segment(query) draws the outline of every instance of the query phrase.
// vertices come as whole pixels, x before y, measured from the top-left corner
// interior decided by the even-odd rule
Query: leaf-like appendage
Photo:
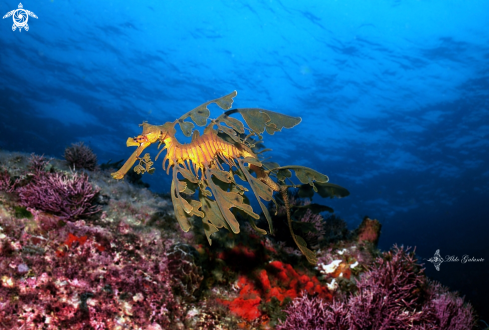
[[[198,209],[202,206],[201,202],[193,200],[188,201],[180,196],[180,192],[188,193],[187,182],[178,180],[177,175],[182,168],[175,167],[173,170],[173,179],[171,185],[171,194],[172,202],[174,206],[175,217],[176,217],[182,229],[187,233],[191,226],[189,219],[191,216],[195,216],[204,217],[204,213]]]
[[[205,126],[210,115],[210,110],[206,107],[210,104],[215,103],[224,110],[228,110],[232,105],[233,101],[233,97],[237,96],[237,91],[235,91],[227,95],[217,99],[209,101],[195,108],[184,115],[177,121],[182,123],[184,119],[189,117],[199,126]],[[180,124],[182,130],[186,136],[191,136],[189,135],[185,134],[188,133],[188,128],[183,126]]]
[[[329,197],[330,199],[335,197],[340,198],[345,197],[350,195],[350,192],[345,188],[341,186],[335,184],[329,183],[319,183],[315,182],[316,191],[321,197],[325,198]],[[299,187],[298,193],[301,198],[312,198],[314,194],[314,188],[308,184],[304,184]]]
[[[239,120],[235,118],[230,117],[226,115],[221,116],[219,121],[224,123],[233,129],[237,132],[243,134],[245,133],[244,127],[243,123]]]
[[[265,113],[261,111],[263,109],[236,109],[243,117],[249,128],[255,133],[260,134],[264,132],[266,124],[270,121],[270,117]]]
[[[322,197],[329,197],[331,198],[336,197],[340,198],[348,196],[350,193],[347,189],[341,186],[335,184],[327,183],[316,183],[316,186],[318,190],[319,195]]]
[[[250,225],[258,234],[262,235],[266,235],[267,233],[267,231],[258,227],[255,222],[255,219],[250,216],[244,212],[243,212],[238,209],[236,209],[236,213],[238,213],[243,219],[248,220]],[[245,198],[245,202],[249,204],[249,200],[246,199],[246,196],[244,196]]]
[[[282,170],[278,170],[276,174],[278,180],[282,182],[283,182],[288,178],[292,177],[292,174],[290,170],[286,169],[280,169]]]
[[[277,163],[273,162],[263,162],[262,164],[264,168],[268,170],[272,170],[278,167],[279,167],[281,166]]]
[[[273,200],[276,205],[275,199],[274,201],[273,196],[273,190],[267,185],[258,179],[252,176],[245,167],[244,164],[245,160],[238,159],[238,163],[241,171],[250,185],[255,196],[266,218],[269,225],[269,229],[271,234],[273,234],[273,224],[269,212],[267,208],[261,201],[262,198],[266,201],[270,201]]]
[[[176,184],[176,188],[178,192],[182,192],[186,190],[187,188],[187,183],[185,181],[181,181],[177,180]]]
[[[152,168],[152,165],[154,165],[154,162],[151,160],[150,155],[149,153],[146,153],[143,158],[143,159],[140,160],[140,166],[141,166],[143,162],[145,166],[144,171],[142,171],[142,173],[147,172],[150,174],[151,174],[154,172],[155,168]]]
[[[186,185],[187,183],[186,189],[181,192],[182,193],[188,195],[193,195],[195,193],[196,189],[195,190],[195,185],[189,182],[185,179]]]
[[[221,190],[226,191],[231,191],[238,192],[234,190],[233,189],[233,184],[231,183],[227,183],[217,179],[218,178],[214,177],[212,179],[214,184],[216,184]]]
[[[268,148],[264,149],[263,149],[257,152],[254,153],[258,155],[259,154],[263,154],[261,153],[272,151],[272,149]]]
[[[219,126],[219,130],[223,132],[229,137],[231,138],[231,142],[230,140],[225,140],[226,142],[233,143],[238,143],[240,144],[241,142],[239,138],[234,130],[228,127],[223,126]]]
[[[234,180],[229,172],[223,171],[219,169],[215,168],[212,168],[208,169],[209,173],[214,176],[221,181],[226,183],[230,183],[233,182],[234,184]]]
[[[250,190],[247,189],[247,188],[241,185],[237,184],[235,184],[235,186],[239,192],[240,191],[242,193]]]
[[[276,124],[272,123],[266,126],[266,130],[268,134],[272,135],[276,132],[280,131],[280,129],[278,129]]]
[[[325,175],[314,170],[306,167],[299,166],[289,167],[291,166],[288,167],[293,169],[298,179],[303,183],[307,183],[311,184],[315,181],[317,182],[324,183],[329,181],[329,178]]]
[[[294,117],[286,115],[272,111],[266,110],[261,110],[268,114],[271,120],[270,124],[267,124],[267,126],[270,126],[276,128],[279,132],[284,127],[289,129],[297,125],[302,121],[301,117]],[[272,124],[276,125],[275,126],[271,125]]]
[[[199,207],[200,209],[202,205],[201,202],[194,200],[190,200],[190,203],[192,207],[191,213],[190,211],[189,216],[193,216],[194,215],[202,218],[203,216],[204,218],[204,213],[199,210]]]
[[[262,163],[257,159],[253,157],[247,157],[243,159],[243,163],[247,163],[252,164],[258,167],[262,167]]]
[[[194,124],[191,122],[182,121],[180,122],[179,123],[180,127],[182,131],[185,136],[190,137],[192,133],[192,129],[194,128]],[[205,126],[205,121],[204,124]],[[204,125],[199,125],[202,126]]]
[[[231,108],[234,100],[232,99],[237,95],[237,91],[234,91],[229,94],[213,101],[220,107],[225,110],[227,110]]]
[[[173,180],[171,186],[171,193],[172,203],[174,207],[174,210],[175,216],[181,227],[184,232],[188,232],[190,230],[191,226],[189,219],[184,209],[183,205],[181,201],[182,199],[176,195],[175,188],[175,180]]]
[[[223,217],[229,226],[232,232],[236,234],[240,232],[239,224],[234,215],[229,209],[234,206],[234,202],[239,202],[236,197],[240,195],[236,194],[229,193],[223,191],[218,188],[220,190],[215,190],[211,188],[216,202],[218,206]],[[233,196],[228,195],[230,194]],[[233,197],[235,198],[234,201]]]
[[[207,122],[207,118],[209,117],[210,113],[210,112],[206,105],[209,103],[205,104],[201,105],[190,112],[190,116],[193,121],[199,126],[205,126]]]
[[[146,153],[143,158],[139,158],[139,164],[134,167],[134,171],[138,174],[141,175],[147,172],[150,174],[154,174],[155,168],[151,168],[154,163],[155,162],[151,161],[150,154]]]
[[[210,236],[221,228],[225,228],[231,230],[223,216],[216,202],[212,200],[201,194],[200,195],[200,200],[202,204],[202,210],[205,215],[202,221],[205,233],[209,243],[211,246],[212,242]]]
[[[185,199],[180,196],[178,196],[179,200],[180,203],[183,208],[184,212],[185,210],[186,214],[188,214],[192,213],[192,209],[193,209],[192,205]]]
[[[244,109],[236,109],[243,117],[250,129],[254,132],[258,134],[262,134],[266,129],[269,134],[273,135],[275,131],[280,131],[284,128],[291,128],[295,126],[301,122],[301,117],[294,117],[259,108],[246,108]]]
[[[197,183],[199,181],[195,175],[190,171],[186,169],[181,167],[177,167],[176,170],[178,170],[178,173],[182,174],[183,177],[193,183]]]
[[[304,184],[309,184],[313,187],[314,191],[318,191],[314,183],[314,182],[319,183],[325,183],[329,181],[329,179],[327,176],[307,167],[302,166],[290,165],[292,166],[287,166],[275,168],[271,171],[277,172],[277,177],[283,178],[288,177],[288,173],[283,171],[287,169],[292,169],[295,173],[296,177]]]
[[[251,218],[249,218],[251,227],[258,233],[261,235],[265,235],[267,234],[266,230],[259,228],[256,224],[253,218],[249,217]]]
[[[139,164],[134,167],[134,172],[135,172],[140,175],[144,173],[145,170],[144,167]]]
[[[307,248],[307,244],[303,238],[297,235],[294,235],[295,237],[296,242],[299,248],[306,258],[310,264],[315,265],[316,265],[318,260],[316,256],[315,252],[314,252]]]
[[[241,170],[242,169],[238,168],[234,170],[233,171],[234,175],[236,175],[243,181],[247,181],[247,180],[244,174]]]
[[[201,192],[204,196],[209,197],[213,196],[212,195],[212,192],[206,188],[208,188],[205,184],[202,188],[201,186]]]
[[[236,219],[234,215],[230,210],[230,208],[235,207],[240,209],[256,219],[259,219],[259,215],[253,212],[253,210],[251,206],[243,202],[243,196],[233,191],[229,192],[223,190],[213,182],[211,176],[206,174],[206,181],[208,186],[211,190],[215,200],[224,218],[233,232],[235,233],[239,233],[239,224]]]

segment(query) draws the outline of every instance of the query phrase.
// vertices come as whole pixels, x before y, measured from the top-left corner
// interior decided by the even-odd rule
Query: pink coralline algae
[[[343,307],[343,304],[336,302],[331,303],[317,297],[311,297],[304,293],[302,296],[293,300],[291,305],[286,310],[288,316],[285,322],[277,326],[277,330],[286,330],[299,329],[308,330],[331,329],[336,329],[343,330],[350,329],[347,318],[347,314]]]
[[[43,155],[41,156],[35,154],[31,154],[28,167],[31,171],[35,173],[44,171],[46,166],[49,164],[49,160],[46,159]]]
[[[424,312],[430,312],[433,316],[433,320],[432,324],[436,325],[440,329],[454,330],[471,329],[474,325],[474,311],[469,305],[464,302],[464,299],[453,293],[438,283],[432,282],[429,288],[429,295],[428,302],[424,308]]]
[[[7,329],[168,329],[174,317],[178,317],[178,309],[171,290],[164,245],[157,235],[104,235],[104,230],[82,223],[53,226],[47,231],[41,227],[41,222],[49,221],[44,214],[35,211],[34,222],[26,219],[19,219],[11,222],[4,220],[2,224],[5,233],[0,245],[0,328]]]
[[[69,147],[65,148],[64,157],[69,163],[71,168],[78,169],[85,169],[91,171],[97,170],[97,157],[93,152],[90,147],[87,146],[82,142],[73,144]]]
[[[308,240],[316,241],[322,238],[322,237],[325,233],[323,218],[320,214],[317,214],[313,213],[309,208],[304,215],[300,220],[302,222],[307,223],[311,223],[314,227],[315,231],[308,232],[306,238],[307,236]]]
[[[167,251],[168,267],[171,277],[173,291],[178,294],[178,297],[185,301],[195,301],[199,291],[203,278],[202,269],[199,264],[198,260],[199,256],[197,250],[191,245],[179,243],[171,246]]]
[[[87,175],[83,174],[74,173],[70,176],[66,174],[58,173],[53,173],[37,172],[30,183],[18,189],[18,193],[21,201],[21,206],[33,208],[55,214],[66,220],[72,219],[84,218],[94,214],[100,211],[98,207],[93,204],[99,189],[93,188],[88,179]]]
[[[18,184],[18,180],[13,181],[10,176],[7,170],[3,170],[5,171],[0,171],[0,191],[2,191],[10,193],[14,192]]]
[[[393,251],[384,253],[383,257],[378,258],[370,270],[362,275],[357,284],[358,291],[354,294],[336,300],[332,305],[316,297],[312,298],[305,296],[297,299],[285,310],[289,317],[276,329],[280,330],[301,328],[305,330],[322,329],[356,330],[367,329],[433,329],[456,330],[472,329],[474,325],[474,311],[470,305],[464,303],[463,299],[449,292],[439,285],[428,281],[421,268],[416,262],[412,253],[408,253],[405,249],[395,247]]]

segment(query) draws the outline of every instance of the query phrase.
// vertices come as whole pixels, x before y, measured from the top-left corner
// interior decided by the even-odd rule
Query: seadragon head
[[[119,171],[112,173],[112,177],[116,179],[122,179],[131,168],[137,160],[140,160],[140,156],[145,149],[152,144],[157,142],[164,143],[166,138],[175,134],[175,123],[169,122],[162,125],[152,125],[145,122],[139,125],[143,127],[143,130],[141,134],[135,137],[129,137],[126,141],[126,146],[131,147],[136,146],[137,148],[124,164]],[[149,167],[146,171],[152,173]]]

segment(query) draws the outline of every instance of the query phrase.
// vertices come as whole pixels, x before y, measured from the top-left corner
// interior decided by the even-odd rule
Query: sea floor
[[[320,207],[291,193],[295,230],[301,233],[318,258],[318,265],[310,265],[292,241],[286,225],[284,207],[270,208],[276,230],[274,235],[260,235],[244,220],[240,220],[241,232],[236,235],[223,229],[212,235],[212,246],[206,238],[201,218],[194,218],[190,232],[184,233],[175,219],[170,195],[155,194],[135,175],[119,182],[110,176],[117,164],[103,164],[91,170],[71,169],[66,161],[15,152],[0,151],[0,329],[297,329],[388,329],[473,329],[476,316],[471,306],[442,286],[427,279],[411,251],[399,246],[383,253],[377,249],[381,226],[378,221],[365,218],[358,229],[349,230],[344,222],[333,215],[319,211]],[[263,220],[258,227],[268,228]]]

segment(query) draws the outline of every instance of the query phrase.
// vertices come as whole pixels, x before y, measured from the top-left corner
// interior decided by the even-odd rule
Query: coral
[[[259,270],[248,276],[244,275],[240,276],[236,285],[239,290],[239,296],[231,301],[221,300],[224,305],[228,306],[233,313],[249,321],[254,320],[262,316],[260,309],[260,304],[270,303],[273,297],[281,302],[298,297],[302,292],[306,292],[311,295],[316,295],[324,299],[330,300],[332,297],[328,289],[314,276],[310,276],[302,272],[296,271],[290,264],[286,264],[279,261],[273,261],[266,266],[265,269]]]
[[[380,237],[381,225],[378,220],[373,220],[365,217],[360,225],[355,232],[357,236],[357,240],[359,243],[364,242],[369,242],[376,246]]]
[[[49,212],[59,216],[64,220],[83,218],[94,214],[100,211],[99,207],[92,205],[100,189],[94,189],[88,180],[87,175],[74,173],[71,177],[66,174],[37,172],[30,183],[22,187],[17,189],[21,201],[21,205],[27,207]]]
[[[311,298],[307,296],[294,300],[293,304],[286,309],[287,319],[279,325],[278,329],[296,329],[300,324],[302,329],[350,329],[354,330],[367,329],[443,329],[457,330],[470,329],[474,326],[474,315],[472,307],[468,304],[464,304],[463,299],[449,292],[438,284],[428,282],[420,266],[415,262],[414,253],[408,253],[408,249],[394,247],[393,251],[385,252],[382,258],[378,258],[370,270],[362,275],[357,284],[358,291],[354,294],[329,304],[318,297]]]
[[[90,147],[86,146],[83,142],[78,142],[80,143],[73,144],[69,147],[65,148],[64,157],[69,164],[71,168],[78,169],[85,169],[91,171],[97,170],[97,157],[93,152]]]
[[[172,287],[175,294],[187,301],[194,301],[199,290],[203,279],[202,270],[201,266],[199,264],[199,256],[197,250],[190,245],[179,243],[170,247],[167,252],[168,264],[168,268],[171,275]]]

